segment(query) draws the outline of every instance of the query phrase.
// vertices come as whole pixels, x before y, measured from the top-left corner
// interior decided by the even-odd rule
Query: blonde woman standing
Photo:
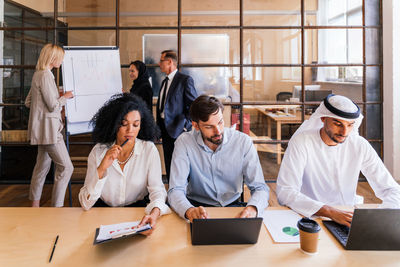
[[[31,180],[29,198],[32,202],[32,207],[39,207],[42,191],[46,176],[51,166],[51,160],[55,165],[55,171],[51,205],[57,207],[62,207],[64,203],[65,191],[73,171],[73,166],[64,142],[62,133],[63,125],[61,117],[61,109],[66,103],[67,99],[72,98],[73,94],[70,90],[60,97],[51,69],[55,68],[59,68],[64,58],[64,50],[59,46],[52,44],[46,44],[42,49],[36,66],[36,70],[33,76],[30,91],[24,103],[30,110],[28,129],[28,135],[31,145],[38,145],[38,152],[36,161]]]

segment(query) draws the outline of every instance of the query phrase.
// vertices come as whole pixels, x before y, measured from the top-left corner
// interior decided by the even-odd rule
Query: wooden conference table
[[[55,238],[60,235],[51,264],[55,266],[203,266],[308,266],[400,266],[400,253],[396,251],[345,251],[323,226],[320,235],[318,254],[313,256],[304,255],[299,249],[299,244],[274,244],[264,225],[262,226],[258,243],[253,245],[192,246],[191,242],[189,224],[174,213],[160,218],[155,232],[149,237],[140,236],[113,241],[96,246],[92,245],[96,228],[101,224],[110,224],[138,220],[143,216],[144,208],[94,208],[86,212],[79,208],[0,208],[0,266],[47,266]],[[211,217],[234,217],[242,208],[207,208]]]

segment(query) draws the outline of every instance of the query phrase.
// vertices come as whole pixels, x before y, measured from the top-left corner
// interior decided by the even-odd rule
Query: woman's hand
[[[97,168],[99,179],[102,179],[106,170],[110,167],[115,159],[117,159],[122,150],[121,146],[117,145],[114,145],[107,151],[105,155],[98,168]]]
[[[152,234],[155,228],[157,220],[160,215],[160,209],[158,208],[153,208],[150,214],[144,216],[138,226],[139,227],[141,227],[147,224],[149,224],[152,228],[146,231],[140,233],[140,234],[148,236]]]
[[[73,91],[68,91],[66,92],[65,92],[63,96],[65,96],[63,97],[69,99],[74,97],[73,93],[71,92]]]

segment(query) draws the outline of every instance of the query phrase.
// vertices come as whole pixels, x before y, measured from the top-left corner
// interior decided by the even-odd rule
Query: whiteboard
[[[92,130],[89,125],[89,122],[101,106],[114,94],[122,93],[122,83],[119,51],[118,47],[64,47],[65,55],[62,66],[63,86],[64,91],[72,91],[75,97],[68,100],[66,106],[67,128],[69,134],[75,134],[91,132]]]

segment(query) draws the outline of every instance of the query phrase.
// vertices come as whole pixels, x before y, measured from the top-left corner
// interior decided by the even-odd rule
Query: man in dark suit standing
[[[197,98],[197,94],[193,80],[190,76],[183,74],[177,70],[177,55],[175,51],[171,50],[166,50],[161,53],[161,55],[159,64],[161,72],[165,73],[166,77],[162,83],[157,104],[157,123],[161,129],[162,141],[167,178],[169,183],[169,178],[172,155],[174,148],[174,143],[177,137],[184,131],[190,131],[192,126],[189,114],[190,104]]]

